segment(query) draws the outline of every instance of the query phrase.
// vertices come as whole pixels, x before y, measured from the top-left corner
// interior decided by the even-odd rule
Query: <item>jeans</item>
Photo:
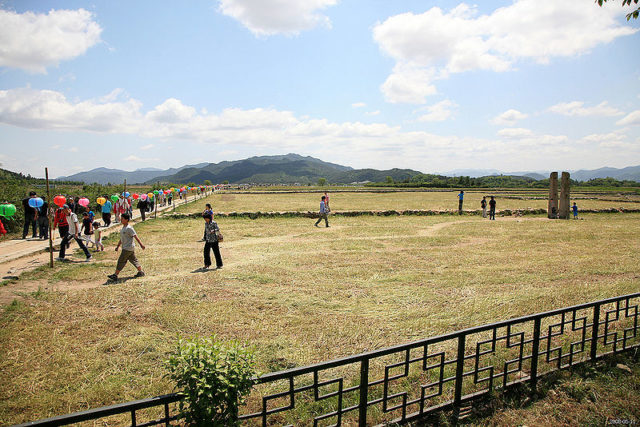
[[[463,200],[459,200],[459,204],[458,209],[459,215],[462,215],[463,211],[462,209],[463,205]]]
[[[32,228],[32,236],[33,238],[37,237],[37,225],[35,217],[30,215],[29,216],[25,216],[23,232],[23,240],[27,236],[29,229],[30,224]]]
[[[142,221],[145,221],[145,217],[146,209],[140,209],[140,213]]]
[[[495,220],[495,208],[490,208],[489,216],[490,220]]]
[[[39,236],[44,239],[48,238],[49,221],[47,216],[39,216],[37,220],[39,231]]]
[[[219,268],[223,266],[223,264],[219,248],[219,244],[216,240],[216,242],[206,242],[204,248],[204,265],[208,268],[211,264],[210,249],[212,249],[216,260],[216,266]]]
[[[67,243],[71,241],[71,239],[75,239],[79,246],[83,251],[86,257],[90,258],[91,256],[88,250],[80,238],[76,237],[76,235],[67,233],[64,237],[60,245],[60,249],[59,256],[61,258],[65,258],[65,254]]]
[[[103,212],[102,214],[102,218],[105,225],[105,227],[110,225],[111,221],[111,213],[107,213]]]

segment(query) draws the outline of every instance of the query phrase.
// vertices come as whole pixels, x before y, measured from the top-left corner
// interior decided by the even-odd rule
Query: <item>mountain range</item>
[[[302,184],[316,183],[320,177],[331,183],[349,183],[371,181],[385,181],[387,176],[398,182],[422,173],[412,169],[392,169],[388,170],[358,169],[327,162],[312,157],[295,154],[286,155],[253,157],[241,160],[216,163],[203,163],[164,170],[153,168],[146,168],[129,171],[115,169],[101,168],[57,178],[59,180],[82,181],[86,183],[120,183],[126,179],[129,184],[162,182],[162,183],[185,184],[190,182],[201,184],[206,180],[216,183],[227,181],[231,183]],[[586,170],[570,171],[572,179],[586,181],[591,179],[611,177],[620,180],[628,180],[640,182],[640,166],[619,169],[613,168],[602,168],[594,170]],[[526,176],[538,180],[548,178],[549,172],[540,171],[518,172],[503,172],[492,169],[456,169],[439,175],[452,176],[466,176],[475,177],[497,175]]]

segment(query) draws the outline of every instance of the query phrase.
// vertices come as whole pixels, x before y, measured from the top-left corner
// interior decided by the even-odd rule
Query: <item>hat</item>
[[[68,209],[69,207],[69,205],[68,204],[64,204],[62,207],[64,208],[62,209]]]

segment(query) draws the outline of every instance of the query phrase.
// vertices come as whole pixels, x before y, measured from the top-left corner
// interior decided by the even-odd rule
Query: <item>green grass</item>
[[[103,285],[117,258],[112,241],[92,264],[58,264],[54,270],[41,269],[21,275],[20,281],[37,280],[67,285],[65,292],[38,292],[4,309],[0,324],[0,424],[11,424],[84,409],[172,392],[162,362],[173,348],[178,333],[186,336],[218,334],[223,339],[239,339],[256,345],[259,371],[266,372],[333,359],[487,323],[638,291],[640,281],[636,255],[640,239],[639,214],[590,214],[582,221],[550,221],[540,217],[483,220],[478,217],[330,217],[332,228],[313,228],[314,219],[222,219],[218,222],[226,238],[221,247],[225,269],[205,273],[193,272],[202,265],[202,220],[190,219],[159,219],[134,226],[147,249],[136,252],[148,276],[112,285]],[[132,276],[136,270],[128,264],[120,277]]]

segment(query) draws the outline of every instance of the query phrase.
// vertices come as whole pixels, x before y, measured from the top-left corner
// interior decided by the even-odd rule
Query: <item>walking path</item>
[[[4,264],[25,257],[49,251],[49,240],[26,238],[28,239],[16,239],[0,241],[0,274],[5,273],[5,268]],[[187,200],[182,199],[173,200],[176,207],[187,203],[191,203],[206,197],[206,194],[200,197],[192,196]],[[120,223],[113,223],[108,227],[101,229],[106,236],[114,232]],[[61,240],[56,229],[52,231],[55,237],[52,242],[54,246],[59,245]],[[132,223],[138,222],[140,218],[140,212],[134,208],[132,218]],[[173,210],[174,205],[160,207],[156,208],[158,213],[163,213],[169,210]],[[152,219],[155,212],[147,213],[147,219]]]

